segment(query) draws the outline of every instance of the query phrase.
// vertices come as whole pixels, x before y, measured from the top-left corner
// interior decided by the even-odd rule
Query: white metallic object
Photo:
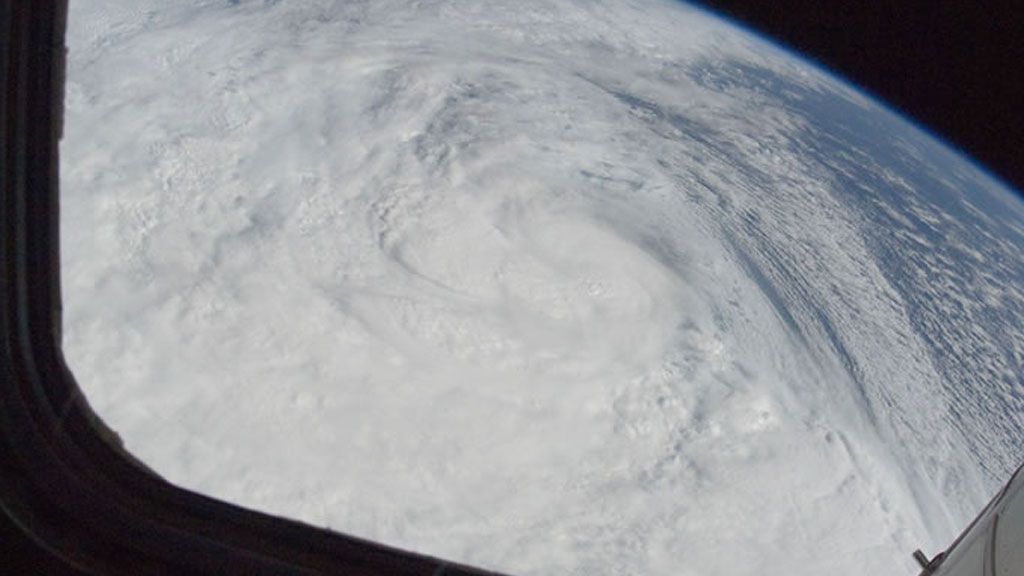
[[[922,566],[921,576],[1024,576],[1024,466],[1021,466],[1002,489],[972,523],[948,549],[930,560],[919,550],[914,552],[914,556]]]

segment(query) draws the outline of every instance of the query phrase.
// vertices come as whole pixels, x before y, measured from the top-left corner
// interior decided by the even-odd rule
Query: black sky
[[[1024,192],[1024,2],[1001,4],[981,1],[941,0],[919,3],[896,0],[839,1],[747,0],[700,0],[700,4],[741,23],[822,64],[866,90],[963,151],[1013,187]]]

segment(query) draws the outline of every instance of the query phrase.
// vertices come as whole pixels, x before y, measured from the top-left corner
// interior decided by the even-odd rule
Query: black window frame
[[[243,508],[171,485],[130,455],[89,406],[64,361],[61,349],[61,308],[59,242],[59,142],[62,130],[67,0],[0,0],[0,173],[4,174],[0,187],[0,305],[0,551],[0,572],[12,574],[314,574],[462,576],[501,576],[495,573],[422,555]],[[930,560],[919,554],[924,574],[941,574],[942,561],[996,515],[1007,487],[1024,477],[1024,464],[947,550]]]
[[[465,576],[496,574],[242,508],[176,487],[159,477],[131,456],[89,406],[64,361],[61,349],[61,308],[59,242],[59,141],[61,137],[67,0],[0,0],[0,109],[5,114],[0,129],[0,145],[3,180],[0,186],[0,261],[3,267],[0,280],[0,479],[0,544],[5,553],[0,568],[4,573],[201,574],[315,574]]]

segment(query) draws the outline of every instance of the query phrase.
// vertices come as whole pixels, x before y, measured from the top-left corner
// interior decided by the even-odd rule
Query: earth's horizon
[[[104,0],[71,4],[61,203],[64,352],[90,403],[140,460],[176,484],[239,504],[436,556],[514,574],[914,574],[911,550],[945,548],[1024,458],[1024,201],[967,157],[819,66],[699,8],[662,0],[442,0],[320,1]]]

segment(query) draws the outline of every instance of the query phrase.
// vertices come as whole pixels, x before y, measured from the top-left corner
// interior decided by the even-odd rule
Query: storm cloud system
[[[100,0],[71,3],[61,203],[65,354],[90,403],[140,460],[176,484],[232,502],[424,553],[516,574],[653,575],[910,574],[914,548],[937,550],[948,544],[1024,458],[1024,206],[1010,191],[952,150],[841,81],[761,38],[684,4],[654,0],[286,1]]]

